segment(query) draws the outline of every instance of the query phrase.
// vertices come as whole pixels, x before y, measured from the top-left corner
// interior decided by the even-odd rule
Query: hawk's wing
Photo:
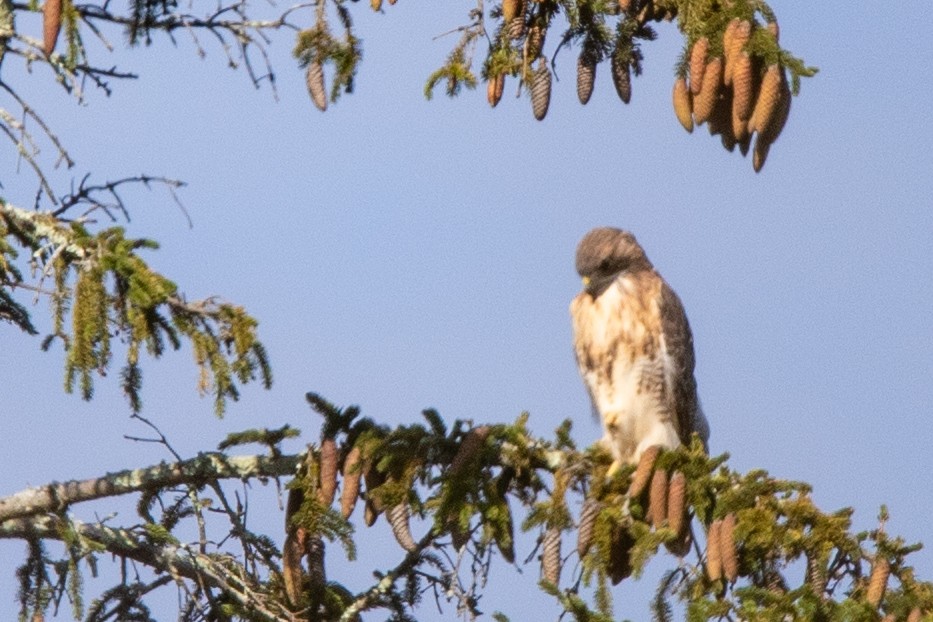
[[[660,304],[661,326],[665,351],[667,358],[667,384],[670,388],[678,434],[684,445],[689,444],[691,434],[698,431],[705,445],[708,437],[708,427],[699,405],[696,382],[694,375],[695,360],[692,335],[685,311],[679,297],[667,283],[663,282],[661,287]]]

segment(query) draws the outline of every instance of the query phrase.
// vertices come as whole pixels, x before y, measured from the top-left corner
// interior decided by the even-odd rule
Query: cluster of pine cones
[[[645,451],[632,478],[626,495],[629,500],[641,502],[646,509],[645,520],[655,529],[667,528],[674,532],[675,537],[664,544],[670,552],[681,557],[688,553],[692,541],[690,533],[690,516],[688,512],[686,477],[679,470],[670,475],[664,468],[654,468],[661,449],[654,445]],[[611,550],[609,557],[608,574],[612,583],[616,584],[631,574],[630,551],[634,543],[626,525],[613,525]],[[588,498],[583,505],[578,523],[577,553],[581,559],[586,556],[592,544],[596,521],[604,503],[594,498]]]
[[[303,583],[302,558],[307,562],[307,574],[312,586],[323,586],[326,582],[324,563],[324,542],[320,535],[308,533],[305,528],[293,520],[305,503],[306,490],[310,490],[320,507],[331,507],[337,496],[338,475],[342,483],[339,500],[340,515],[345,519],[349,519],[361,498],[364,502],[364,523],[371,527],[384,512],[397,543],[407,552],[414,552],[419,546],[410,532],[410,509],[405,501],[390,506],[372,492],[387,482],[387,476],[376,468],[374,458],[367,455],[359,443],[341,449],[333,437],[324,437],[318,452],[310,448],[299,478],[311,478],[311,487],[295,485],[290,489],[285,517],[286,535],[283,551],[283,577],[287,595],[293,604],[299,602]],[[489,426],[480,426],[469,430],[449,465],[448,476],[455,477],[461,473],[475,457],[491,432]],[[468,537],[451,526],[451,534],[457,548],[462,547]],[[514,561],[514,549],[504,550],[499,547],[507,561]]]
[[[525,37],[523,55],[532,67],[528,81],[534,117],[540,121],[546,116],[550,101],[552,78],[545,59],[541,54],[547,29],[538,20],[527,23],[524,0],[503,0],[502,7],[503,24],[510,39],[516,40]],[[618,0],[618,12],[628,15],[641,24],[651,21],[671,21],[677,16],[676,8],[659,9],[652,0]],[[577,90],[579,101],[584,105],[588,103],[594,88],[596,66],[599,60],[598,55],[591,49],[585,48],[579,56],[577,64]],[[614,54],[611,58],[611,74],[618,96],[627,105],[631,98],[631,59],[621,54]],[[487,84],[487,99],[491,107],[496,107],[502,96],[506,75],[500,74],[490,78]]]
[[[756,172],[761,171],[771,146],[781,133],[789,114],[792,96],[783,67],[778,62],[764,67],[760,58],[750,55],[746,48],[756,26],[748,20],[732,19],[723,34],[722,56],[709,57],[710,41],[706,36],[694,41],[689,56],[689,85],[684,75],[675,80],[673,92],[673,106],[678,119],[688,132],[692,132],[695,125],[708,124],[711,135],[720,135],[724,147],[731,152],[738,145],[743,156],[747,154],[754,135],[753,167]],[[779,35],[777,22],[769,22],[765,28],[776,43]]]

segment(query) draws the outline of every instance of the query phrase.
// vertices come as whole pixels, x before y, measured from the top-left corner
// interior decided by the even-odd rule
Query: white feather
[[[668,401],[672,398],[670,388],[676,371],[664,348],[660,348],[656,357],[636,356],[631,363],[627,354],[608,351],[616,336],[608,332],[609,326],[619,328],[618,314],[622,313],[622,330],[637,342],[646,337],[646,327],[635,317],[624,311],[630,307],[622,302],[626,295],[636,295],[633,284],[626,276],[620,276],[607,290],[587,305],[578,299],[572,306],[577,335],[586,334],[589,342],[611,359],[611,378],[607,378],[605,366],[588,369],[580,362],[580,370],[590,393],[594,406],[602,421],[604,432],[603,442],[612,452],[617,463],[637,463],[645,449],[653,445],[674,448],[681,445]],[[645,375],[659,375],[667,385],[660,395],[654,391],[638,391]]]

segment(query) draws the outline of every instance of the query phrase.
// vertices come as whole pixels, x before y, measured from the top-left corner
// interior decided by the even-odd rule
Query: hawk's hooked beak
[[[583,289],[594,298],[598,297],[612,284],[616,277],[616,274],[604,275],[598,274],[594,276],[582,276]]]

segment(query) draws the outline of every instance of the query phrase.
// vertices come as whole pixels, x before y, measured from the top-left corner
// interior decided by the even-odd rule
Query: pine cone
[[[626,104],[630,103],[631,95],[631,79],[630,68],[628,60],[623,58],[618,53],[612,56],[611,66],[612,78],[619,98]]]
[[[525,21],[523,15],[512,19],[511,21],[507,22],[508,34],[511,39],[519,39],[524,35],[526,30],[525,25]]]
[[[505,23],[510,24],[516,17],[523,16],[524,10],[524,5],[523,0],[503,0],[502,5],[502,15]]]
[[[765,570],[764,577],[764,581],[767,589],[775,595],[782,596],[789,591],[785,579],[777,569],[772,566]]]
[[[686,478],[682,472],[678,471],[672,475],[668,489],[667,515],[669,528],[675,532],[679,536],[686,532],[688,524],[687,519],[686,484]]]
[[[487,84],[487,99],[491,107],[495,108],[501,99],[504,90],[505,74],[501,74],[490,78]]]
[[[737,136],[737,143],[739,147],[740,152],[743,157],[747,156],[751,145],[752,139],[752,135],[747,130],[747,123],[741,126],[744,133],[740,141]]]
[[[630,9],[632,4],[632,0],[619,0],[618,5],[619,3],[619,8],[622,13],[628,13]]]
[[[350,451],[345,459],[342,474],[343,487],[341,493],[341,513],[344,519],[348,519],[354,510],[358,499],[360,486],[360,481],[362,477],[362,468],[361,451],[358,446],[354,446]]]
[[[759,134],[755,139],[755,143],[753,151],[753,168],[756,173],[760,171],[763,167],[767,158],[770,148],[771,143],[766,142]]]
[[[748,133],[761,133],[762,129],[771,125],[781,99],[782,68],[777,63],[769,66],[762,80],[757,99],[751,116],[748,123]]]
[[[659,529],[667,519],[668,475],[666,470],[662,469],[656,469],[652,478],[649,495],[649,503],[647,517],[650,521],[655,529]]]
[[[327,582],[325,568],[325,545],[321,535],[314,535],[309,537],[306,543],[306,555],[308,566],[308,573],[311,580],[311,591],[316,592],[324,588]]]
[[[752,25],[748,20],[741,20],[734,28],[727,48],[724,41],[724,48],[725,66],[724,70],[723,81],[726,86],[731,86],[734,75],[735,63],[751,37]]]
[[[375,11],[377,12],[381,10],[382,6],[382,0],[371,0],[371,8]]]
[[[282,570],[284,587],[289,601],[293,606],[298,604],[302,591],[302,572],[301,559],[304,554],[306,534],[305,530],[292,522],[292,517],[299,511],[303,498],[303,492],[298,488],[291,488],[289,492],[286,506],[285,521],[286,534],[282,554]]]
[[[543,578],[556,586],[559,582],[561,570],[561,530],[555,527],[549,527],[543,536],[541,561]]]
[[[309,63],[306,74],[306,82],[308,91],[314,105],[321,111],[325,111],[327,107],[327,99],[324,82],[324,76],[322,64],[316,60]]]
[[[914,607],[910,612],[907,619],[907,622],[920,622],[922,618],[922,610],[918,607]]]
[[[661,452],[661,446],[654,445],[649,447],[643,452],[641,456],[635,472],[632,477],[630,485],[627,494],[628,498],[635,498],[640,497],[647,487],[651,479],[656,461]]]
[[[739,143],[743,142],[749,135],[747,127],[747,121],[740,118],[737,113],[734,107],[733,108],[730,115],[731,121],[732,134],[736,142]]]
[[[584,503],[580,514],[578,531],[577,552],[579,557],[583,558],[586,554],[592,542],[595,524],[601,509],[601,503],[595,499],[589,498]]]
[[[43,50],[46,56],[50,56],[54,51],[60,31],[62,15],[62,0],[46,0],[43,9]]]
[[[526,41],[527,58],[536,58],[541,55],[545,41],[546,34],[546,30],[540,23],[535,21],[528,30]]]
[[[813,553],[808,553],[807,558],[805,581],[810,587],[817,597],[822,599],[825,598],[825,592],[827,585],[827,579],[826,568],[817,555]]]
[[[890,572],[890,565],[888,560],[878,554],[873,563],[866,595],[866,602],[874,608],[879,606],[885,593]]]
[[[302,572],[301,559],[304,552],[304,548],[298,544],[294,534],[288,534],[285,538],[282,554],[282,574],[284,586],[288,600],[293,606],[297,606],[302,592]]]
[[[771,123],[762,126],[759,130],[759,137],[770,145],[777,140],[783,129],[789,116],[792,98],[791,90],[782,71],[781,73],[780,98],[774,115]]]
[[[733,74],[733,116],[746,123],[752,112],[754,102],[755,80],[752,69],[751,59],[747,52],[741,52],[736,59]],[[737,137],[740,132],[736,131]]]
[[[456,477],[470,464],[476,454],[481,448],[489,435],[491,430],[489,426],[484,425],[472,429],[466,434],[451,463],[448,475],[451,477]]]
[[[401,503],[387,509],[386,517],[389,522],[395,537],[400,546],[408,552],[412,552],[417,549],[417,545],[412,536],[410,528],[409,517],[409,510],[407,504]]]
[[[700,94],[693,98],[693,111],[696,124],[700,125],[707,121],[712,113],[719,97],[720,92],[722,69],[722,59],[718,58],[713,58],[707,64],[704,73],[703,87]]]
[[[337,482],[337,474],[338,452],[336,443],[333,438],[327,438],[322,441],[320,453],[320,487],[318,491],[318,498],[322,505],[329,507],[332,503],[335,495]]]
[[[679,77],[674,83],[673,96],[673,105],[675,113],[680,123],[688,133],[692,133],[693,127],[691,94],[683,77]]]
[[[756,140],[753,157],[753,166],[755,171],[759,172],[765,163],[770,147],[780,134],[786,122],[789,115],[791,100],[791,93],[782,72],[781,98],[771,122],[759,130]]]
[[[367,499],[364,504],[364,522],[367,527],[371,527],[376,521],[382,510],[377,509],[375,505],[371,500]]]
[[[665,542],[665,546],[670,553],[678,557],[685,557],[690,551],[692,541],[689,526],[689,518],[686,495],[686,477],[679,471],[672,476],[668,489],[668,527],[678,535],[672,540]]]
[[[541,57],[538,68],[534,72],[532,77],[531,92],[531,97],[534,117],[539,121],[543,120],[546,115],[548,110],[551,92],[551,75],[546,65],[546,61]]]
[[[690,90],[693,95],[699,94],[701,90],[705,71],[709,46],[709,41],[707,37],[702,37],[695,42],[691,50],[689,68],[690,66]]]
[[[707,536],[707,558],[706,562],[707,574],[711,581],[718,581],[722,576],[721,540],[720,539],[722,520],[714,520],[710,526]]]
[[[732,18],[724,30],[722,45],[724,58],[731,53],[732,42],[735,36],[736,31],[739,27],[742,20],[738,18]]]
[[[730,513],[723,519],[720,530],[720,543],[722,570],[724,576],[728,582],[735,582],[738,576],[738,564],[734,534],[736,523],[736,518],[734,513]]]
[[[578,56],[577,69],[577,90],[578,98],[581,104],[586,105],[590,99],[594,88],[596,64],[594,55],[585,50]]]

